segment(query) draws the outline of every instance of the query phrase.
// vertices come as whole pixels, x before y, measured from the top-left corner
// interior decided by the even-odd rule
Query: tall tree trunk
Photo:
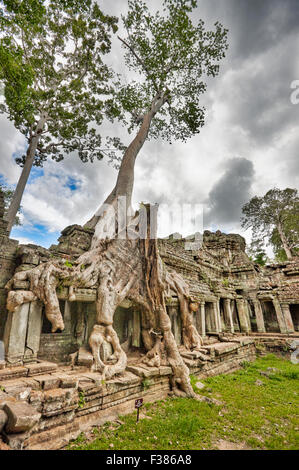
[[[147,138],[151,123],[154,116],[165,103],[167,98],[166,91],[165,93],[156,95],[152,103],[150,111],[144,115],[142,123],[136,136],[126,150],[123,157],[115,186],[103,204],[112,204],[115,199],[120,196],[126,197],[126,204],[128,209],[131,208],[131,204],[134,181],[134,170],[136,158]],[[85,225],[86,228],[95,228],[100,216],[102,204],[95,214]]]
[[[288,260],[292,260],[293,258],[292,253],[289,246],[284,232],[282,227],[281,222],[278,222],[277,229],[281,239],[282,244],[286,254]]]
[[[30,173],[32,167],[34,162],[35,154],[40,137],[40,135],[43,130],[47,118],[46,114],[42,114],[42,115],[37,125],[35,133],[31,139],[29,146],[27,150],[26,158],[24,166],[16,188],[10,205],[5,218],[8,222],[8,233],[10,233],[14,224],[17,213],[20,207],[21,202],[23,195]]]

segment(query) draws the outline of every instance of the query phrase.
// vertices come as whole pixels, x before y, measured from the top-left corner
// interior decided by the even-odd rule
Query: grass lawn
[[[195,386],[197,379],[191,375],[191,382],[197,393],[220,400],[224,405],[218,406],[185,398],[171,398],[151,404],[145,404],[141,410],[142,419],[136,426],[136,413],[121,417],[119,422],[111,422],[93,430],[87,434],[82,434],[74,441],[70,442],[68,449],[89,450],[109,449],[114,450],[157,450],[217,449],[223,447],[218,443],[227,443],[230,448],[270,449],[274,450],[285,449],[294,450],[299,448],[299,419],[298,415],[299,393],[299,366],[273,355],[269,355],[250,363],[244,363],[242,369],[232,374],[213,377],[201,381],[206,387],[198,391]],[[270,372],[269,377],[261,375],[260,371],[266,371],[269,367],[279,369]]]

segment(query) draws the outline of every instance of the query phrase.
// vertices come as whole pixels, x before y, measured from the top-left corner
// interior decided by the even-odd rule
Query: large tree
[[[219,69],[219,61],[224,58],[227,47],[227,30],[219,23],[215,23],[215,31],[206,31],[202,19],[196,24],[192,23],[191,12],[197,7],[197,0],[168,0],[163,2],[164,10],[151,15],[146,3],[135,0],[128,0],[129,12],[126,17],[122,17],[125,37],[119,37],[124,53],[125,62],[129,70],[135,73],[139,78],[124,85],[119,81],[119,91],[115,96],[115,107],[122,106],[124,121],[128,121],[128,129],[130,133],[137,128],[138,132],[127,148],[122,159],[116,183],[105,203],[110,204],[119,196],[124,196],[130,208],[134,181],[134,169],[136,158],[146,140],[152,138],[161,138],[169,142],[177,140],[185,141],[199,132],[204,123],[205,109],[200,102],[200,97],[206,90],[205,76],[217,76]],[[95,227],[98,218],[96,214],[86,225],[91,228]]]
[[[14,191],[6,186],[0,183],[0,192],[4,193],[3,194],[4,203],[4,207],[5,213],[6,213],[11,203],[14,193]],[[14,225],[21,225],[20,215],[21,211],[21,207],[20,207],[16,216],[14,223]]]
[[[126,63],[130,70],[139,74],[140,79],[127,85],[120,85],[114,99],[115,108],[121,103],[123,119],[129,116],[129,130],[133,131],[137,126],[137,132],[124,153],[115,186],[97,214],[86,225],[95,228],[90,250],[77,258],[72,267],[63,260],[50,261],[26,272],[17,273],[7,286],[9,290],[7,306],[11,312],[24,302],[39,299],[45,303],[46,316],[52,324],[52,331],[65,328],[56,293],[57,285],[69,286],[69,300],[75,300],[74,288],[79,287],[97,287],[97,319],[89,340],[94,359],[93,369],[98,371],[107,378],[125,370],[127,359],[113,326],[113,316],[116,308],[124,299],[128,299],[141,309],[142,337],[147,353],[142,360],[147,364],[158,366],[165,361],[172,366],[173,374],[173,391],[177,394],[195,395],[190,384],[189,372],[180,354],[172,333],[170,320],[166,308],[166,300],[173,292],[178,296],[182,326],[182,335],[185,348],[197,351],[197,358],[202,357],[201,339],[192,322],[193,312],[198,306],[190,296],[188,286],[182,277],[175,272],[165,268],[159,255],[156,233],[156,206],[141,205],[139,211],[133,214],[131,208],[135,160],[147,138],[161,137],[169,141],[179,139],[184,141],[199,132],[204,123],[204,111],[199,100],[207,88],[203,77],[218,75],[218,62],[224,57],[227,46],[227,31],[217,22],[213,31],[206,31],[202,19],[193,24],[192,14],[197,5],[196,0],[164,0],[162,13],[150,13],[145,3],[135,0],[128,2],[129,8],[127,16],[123,17],[124,35],[119,38],[124,48]],[[112,344],[114,365],[104,364],[100,355],[100,347],[104,340]],[[15,279],[29,280],[30,291],[13,291]],[[118,210],[123,202],[128,209],[128,217]],[[113,236],[116,227],[119,237]]]
[[[297,204],[297,211],[292,211],[285,217],[283,225],[284,229],[285,236],[289,247],[293,255],[299,256],[299,208]],[[287,257],[282,241],[277,228],[274,228],[271,235],[269,240],[274,252],[275,256],[278,261],[286,261]]]
[[[251,228],[253,241],[259,245],[267,240],[275,248],[282,247],[288,260],[291,260],[296,252],[295,248],[298,248],[299,218],[299,198],[297,189],[287,188],[283,190],[275,188],[268,191],[264,196],[260,197],[255,196],[249,202],[243,206],[242,211],[243,215],[242,219],[242,227],[246,229]]]
[[[27,145],[26,155],[16,159],[23,169],[7,214],[9,232],[13,225],[32,166],[42,166],[43,162],[49,157],[56,161],[62,160],[66,154],[76,152],[82,161],[101,159],[105,152],[101,137],[96,129],[102,122],[105,116],[112,120],[118,113],[111,98],[112,89],[109,83],[111,72],[103,61],[103,56],[110,51],[110,35],[117,30],[117,18],[103,14],[96,1],[90,0],[81,1],[75,0],[1,0],[0,5],[0,81],[4,86],[4,102],[1,109],[25,137]]]

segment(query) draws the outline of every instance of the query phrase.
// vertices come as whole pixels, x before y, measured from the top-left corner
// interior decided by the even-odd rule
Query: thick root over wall
[[[189,378],[189,371],[180,354],[171,329],[171,323],[166,309],[165,298],[169,295],[170,289],[178,295],[183,332],[183,344],[187,350],[200,350],[202,341],[191,321],[190,297],[188,287],[182,277],[178,273],[166,271],[158,252],[157,238],[149,239],[149,232],[146,239],[100,239],[95,236],[90,250],[79,257],[72,267],[65,266],[65,260],[49,261],[31,270],[17,273],[7,284],[8,294],[7,307],[11,312],[24,303],[39,299],[44,303],[46,316],[52,325],[52,332],[64,329],[64,323],[60,310],[56,290],[60,286],[69,286],[69,301],[75,300],[74,289],[81,287],[90,288],[97,288],[97,299],[96,303],[97,317],[89,341],[94,360],[92,368],[100,373],[103,379],[109,379],[125,370],[127,363],[127,356],[120,344],[118,336],[113,327],[113,315],[119,304],[127,298],[142,310],[142,339],[147,352],[142,361],[150,366],[159,366],[162,360],[170,365],[173,371],[172,388],[176,395],[198,398],[191,386]],[[104,340],[112,345],[115,363],[107,365],[101,359],[100,350]],[[28,280],[30,284],[30,291],[13,290],[15,280]],[[130,221],[136,228],[139,213]],[[147,205],[147,217],[149,218],[149,209]]]

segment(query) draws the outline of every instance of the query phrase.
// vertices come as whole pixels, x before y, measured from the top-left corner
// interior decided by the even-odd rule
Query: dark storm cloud
[[[292,105],[290,99],[292,82],[299,79],[299,0],[199,0],[193,17],[205,19],[207,29],[212,27],[218,19],[229,31],[229,47],[226,57],[220,64],[220,72],[217,78],[208,78],[208,92],[201,97],[201,104],[206,106],[206,123],[199,135],[184,143],[176,142],[171,146],[161,140],[146,142],[136,162],[135,183],[133,198],[136,208],[140,201],[164,204],[206,203],[205,225],[210,224],[213,229],[241,232],[240,221],[242,205],[255,195],[262,196],[272,187],[277,186],[282,188],[298,186],[299,166],[299,140],[298,123],[299,105]],[[117,172],[103,162],[84,164],[77,158],[67,158],[58,165],[52,162],[46,162],[44,176],[35,180],[27,187],[23,201],[24,214],[30,214],[29,220],[44,223],[46,217],[48,226],[57,230],[74,223],[84,223],[95,211],[111,190],[115,182]],[[11,183],[16,183],[20,171],[12,157],[12,153],[21,151],[23,141],[10,123],[2,118],[0,122],[0,172]],[[107,60],[129,83],[132,77],[125,65],[119,39],[115,36],[112,42],[112,51]],[[126,13],[128,6],[127,0],[98,0],[105,13],[119,16]],[[70,194],[57,191],[57,176],[61,179],[70,177],[82,179],[81,187]],[[108,134],[120,136],[127,145],[132,136],[117,126],[109,124],[105,129]],[[150,9],[161,9],[162,0],[145,0]],[[119,36],[125,34],[120,23]],[[244,158],[233,158],[237,155]]]
[[[225,27],[229,29],[230,54],[230,59],[244,59],[273,47],[276,43],[284,39],[286,35],[291,35],[295,32],[298,32],[299,18],[299,4],[298,0],[200,0],[199,5],[198,14],[204,16],[210,26],[218,19]]]
[[[227,167],[224,174],[215,184],[209,194],[207,206],[210,210],[205,211],[204,218],[204,225],[220,226],[223,224],[232,224],[239,221],[242,207],[250,198],[250,191],[254,176],[254,168],[252,162],[244,158],[232,158],[227,163]]]
[[[229,48],[226,59],[221,67],[220,78],[217,82],[216,99],[230,101],[233,105],[228,119],[233,123],[237,122],[250,136],[255,145],[264,146],[269,145],[273,139],[287,130],[298,118],[298,108],[290,103],[290,84],[299,76],[298,54],[299,0],[227,0],[223,1],[215,0],[202,0],[198,13],[203,15],[208,21],[209,25],[218,19],[229,29]]]

